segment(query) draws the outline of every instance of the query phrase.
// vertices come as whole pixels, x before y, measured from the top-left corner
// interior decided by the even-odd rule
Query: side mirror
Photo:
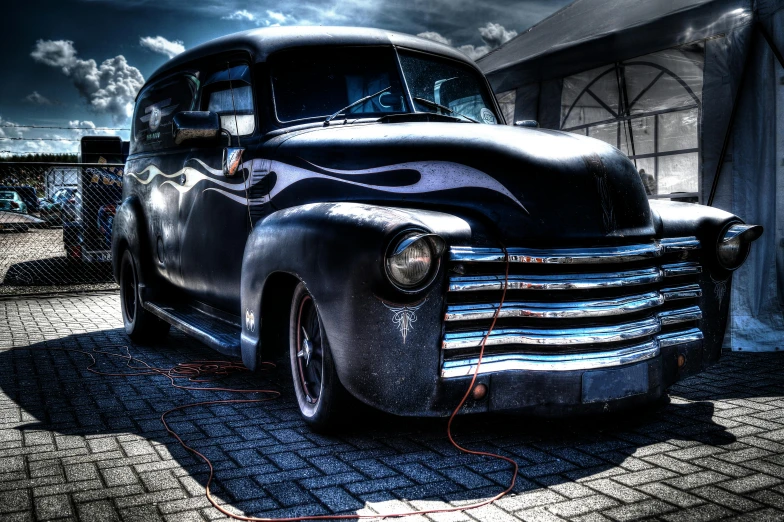
[[[519,120],[514,122],[514,126],[517,127],[538,128],[539,126],[538,121],[534,120]]]
[[[172,121],[172,133],[175,144],[179,145],[186,142],[195,141],[207,141],[216,140],[220,134],[220,122],[217,114],[209,111],[186,111],[175,114]]]
[[[236,147],[226,147],[223,152],[222,167],[224,176],[229,177],[235,176],[242,162],[242,156],[244,152],[244,148]]]

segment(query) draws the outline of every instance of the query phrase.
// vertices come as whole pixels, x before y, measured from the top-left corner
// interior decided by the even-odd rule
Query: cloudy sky
[[[0,19],[0,29],[7,43],[0,57],[3,72],[0,84],[0,151],[76,151],[78,136],[88,133],[118,134],[127,139],[128,113],[136,93],[148,76],[165,61],[186,49],[213,38],[241,30],[274,25],[348,25],[374,27],[420,35],[453,45],[474,58],[501,44],[572,1],[570,0],[171,0],[23,0],[14,2],[14,8]]]

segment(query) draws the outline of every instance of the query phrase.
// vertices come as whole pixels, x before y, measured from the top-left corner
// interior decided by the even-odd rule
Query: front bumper
[[[463,408],[462,413],[495,412],[511,412],[553,417],[620,411],[653,402],[662,396],[670,385],[679,380],[699,372],[703,365],[703,343],[702,339],[687,340],[682,343],[663,346],[651,352],[643,352],[644,358],[636,357],[624,364],[609,364],[610,356],[606,357],[603,365],[595,365],[588,369],[568,369],[585,365],[573,359],[555,369],[552,364],[535,369],[534,364],[525,368],[503,370],[499,366],[482,373],[483,363],[476,381],[487,386],[488,394],[481,400],[469,400]],[[442,415],[450,414],[471,383],[471,376],[441,379],[434,409]],[[624,362],[622,356],[614,362]]]

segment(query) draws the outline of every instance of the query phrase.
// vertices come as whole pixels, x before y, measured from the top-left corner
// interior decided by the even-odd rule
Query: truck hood
[[[510,244],[522,240],[544,244],[559,243],[570,237],[575,243],[624,242],[632,238],[652,237],[655,233],[650,209],[643,185],[633,164],[618,150],[598,140],[558,131],[463,123],[385,123],[337,125],[294,133],[282,138],[268,170],[274,174],[269,195],[273,206],[279,208],[320,201],[360,201],[369,203],[434,209],[459,215],[469,221],[478,234]]]

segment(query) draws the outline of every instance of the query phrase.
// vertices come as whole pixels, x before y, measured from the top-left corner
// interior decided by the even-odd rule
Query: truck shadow
[[[279,398],[263,403],[213,405],[177,412],[166,418],[187,443],[207,456],[216,468],[213,492],[247,514],[277,516],[357,511],[370,502],[435,499],[456,500],[484,499],[503,490],[511,475],[508,464],[460,453],[447,441],[445,419],[406,419],[359,410],[340,435],[328,436],[312,434],[300,419],[289,383],[290,373],[286,365],[262,374],[241,373],[207,385],[246,389],[271,388],[282,391]],[[132,346],[121,328],[74,335],[0,351],[0,389],[21,411],[5,405],[7,433],[14,430],[18,441],[52,432],[54,439],[36,449],[36,460],[49,450],[54,458],[67,458],[62,448],[82,448],[80,462],[93,462],[98,469],[129,465],[140,466],[173,458],[188,474],[173,480],[193,479],[204,487],[208,476],[206,465],[186,451],[164,429],[159,416],[175,406],[207,400],[261,397],[219,392],[174,389],[167,378],[160,376],[105,377],[86,371],[91,357],[69,350],[122,352],[126,350],[155,367],[168,368],[181,362],[222,358],[176,332],[154,347]],[[559,421],[501,415],[474,415],[459,418],[454,425],[455,439],[470,448],[505,454],[518,462],[521,471],[514,491],[527,491],[601,474],[622,465],[628,469],[653,468],[640,459],[647,455],[705,444],[717,446],[735,443],[735,437],[714,421],[714,405],[709,402],[687,402],[677,399],[657,409],[628,414]],[[109,373],[135,373],[122,359],[96,354],[95,369]],[[326,495],[340,486],[344,495]],[[191,487],[191,495],[201,495]]]
[[[51,286],[75,284],[104,283],[110,283],[114,282],[110,263],[85,263],[68,259],[66,256],[62,256],[21,262],[10,265],[1,284],[11,286]]]

